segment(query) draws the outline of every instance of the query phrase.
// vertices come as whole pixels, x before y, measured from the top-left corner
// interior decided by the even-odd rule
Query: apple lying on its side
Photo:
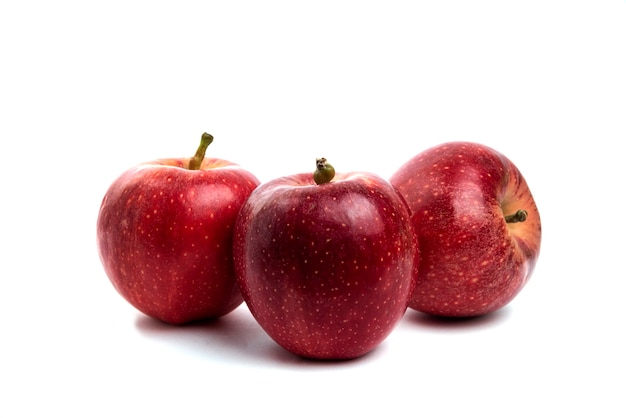
[[[452,317],[468,317],[486,314],[504,307],[518,294],[530,278],[539,255],[541,236],[541,221],[533,196],[522,174],[510,160],[495,150],[481,144],[466,142],[451,142],[430,148],[410,159],[389,180],[404,197],[412,212],[412,222],[417,234],[421,253],[417,284],[409,304],[410,308],[434,315]]]
[[[97,222],[97,241],[100,258],[106,273],[116,289],[127,301],[144,314],[171,324],[179,324],[225,315],[243,302],[235,277],[232,256],[232,237],[235,221],[240,208],[259,182],[255,176],[231,162],[214,158],[204,158],[206,149],[214,138],[205,133],[195,156],[191,158],[163,159],[139,165],[125,172],[111,184],[102,201]]]
[[[237,277],[245,300],[252,314],[269,336],[285,349],[302,357],[318,359],[347,359],[359,357],[372,350],[384,340],[406,311],[409,296],[413,288],[418,256],[416,239],[410,223],[408,207],[388,181],[370,173],[347,173],[335,175],[334,169],[323,159],[318,159],[316,174],[298,174],[275,179],[259,186],[251,195],[242,208],[235,227],[234,256]]]

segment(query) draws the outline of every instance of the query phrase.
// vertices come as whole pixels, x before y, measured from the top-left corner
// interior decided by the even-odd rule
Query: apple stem
[[[327,162],[326,158],[317,158],[316,161],[316,169],[312,176],[314,180],[317,185],[329,183],[334,178],[335,174],[335,170],[333,166]]]
[[[505,221],[508,223],[514,223],[527,221],[526,220],[528,216],[528,212],[526,210],[520,209],[513,214],[505,216]]]
[[[205,132],[202,135],[200,143],[194,156],[190,159],[189,164],[189,170],[196,170],[200,169],[202,162],[204,159],[206,151],[208,147],[213,141],[213,136]]]

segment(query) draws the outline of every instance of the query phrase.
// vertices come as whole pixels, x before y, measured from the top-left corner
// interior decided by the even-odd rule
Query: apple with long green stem
[[[537,206],[526,180],[512,161],[498,151],[481,144],[466,142],[452,142],[435,146],[416,155],[399,168],[389,180],[404,197],[412,212],[411,219],[419,241],[421,257],[416,287],[408,307],[423,312],[444,317],[467,317],[483,315],[500,309],[512,301],[525,285],[533,273],[540,252],[541,234],[541,222]]]
[[[390,183],[374,174],[359,172],[335,174],[334,168],[324,159],[318,159],[315,172],[281,177],[260,185],[250,196],[242,208],[235,227],[234,244],[234,257],[237,276],[244,298],[252,314],[269,336],[285,349],[302,357],[318,359],[347,359],[359,357],[371,351],[385,339],[405,313],[409,296],[412,292],[419,255],[416,238],[410,223],[408,207]]]
[[[205,132],[194,157],[162,159],[138,165],[126,171],[111,184],[102,201],[97,222],[97,240],[99,255],[105,271],[115,288],[127,301],[144,314],[171,324],[181,324],[225,315],[241,304],[243,300],[235,278],[232,255],[232,239],[234,226],[239,209],[260,182],[254,175],[233,163],[222,159],[204,157],[213,137]]]

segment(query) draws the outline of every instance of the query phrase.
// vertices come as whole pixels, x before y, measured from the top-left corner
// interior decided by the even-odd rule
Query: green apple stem
[[[508,223],[514,223],[527,221],[526,220],[528,216],[528,212],[526,210],[520,209],[513,214],[505,216],[505,221]]]
[[[328,183],[334,178],[335,174],[335,170],[333,166],[327,162],[326,158],[317,158],[316,161],[316,169],[313,175],[314,182],[318,185]]]
[[[189,164],[189,170],[196,170],[200,169],[203,160],[205,156],[206,151],[208,147],[213,141],[213,136],[205,132],[202,134],[201,141],[194,156],[190,159]]]

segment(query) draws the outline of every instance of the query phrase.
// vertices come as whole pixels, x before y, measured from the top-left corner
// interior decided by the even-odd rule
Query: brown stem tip
[[[505,216],[505,221],[508,223],[513,223],[522,222],[526,221],[528,217],[528,213],[526,210],[520,209],[513,214]]]
[[[200,169],[203,160],[205,156],[206,151],[208,147],[213,141],[213,136],[207,133],[203,133],[201,139],[200,143],[194,156],[190,159],[189,164],[189,170],[196,170]]]
[[[326,158],[317,158],[316,161],[316,169],[313,175],[314,182],[318,185],[328,183],[334,178],[335,174],[335,170],[333,166],[327,162]]]

